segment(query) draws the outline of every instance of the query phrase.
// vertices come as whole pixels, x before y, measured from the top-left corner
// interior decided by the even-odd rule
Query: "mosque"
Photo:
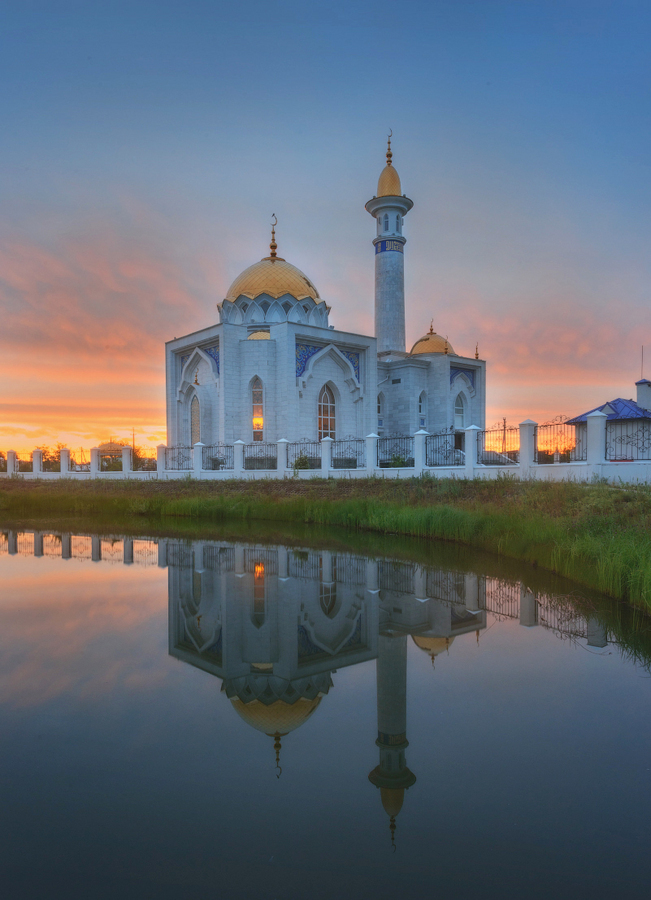
[[[393,163],[390,137],[384,167],[379,177],[377,194],[364,206],[375,221],[375,337],[338,330],[328,322],[331,309],[308,276],[279,255],[273,227],[269,255],[240,273],[218,305],[219,323],[166,343],[167,446],[188,447],[196,443],[269,442],[364,437],[372,433],[410,435],[418,431],[455,433],[455,447],[463,449],[463,429],[471,425],[485,428],[485,361],[457,354],[448,340],[431,328],[406,352],[404,273],[405,244],[404,221],[414,202],[402,193],[401,180]]]

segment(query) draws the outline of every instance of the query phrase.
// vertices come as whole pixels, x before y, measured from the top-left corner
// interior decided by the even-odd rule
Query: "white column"
[[[426,437],[428,436],[428,432],[422,429],[414,433],[414,475],[421,475],[425,467],[426,455]]]
[[[466,478],[473,479],[475,475],[475,469],[477,465],[477,434],[481,429],[477,426],[472,425],[465,429],[465,469],[464,474]]]
[[[329,471],[331,469],[332,447],[333,440],[329,437],[324,437],[321,442],[321,451],[322,455],[321,462],[321,470],[323,477],[328,477]]]
[[[477,575],[472,573],[467,573],[464,577],[466,598],[465,603],[466,609],[475,611],[479,609],[479,581]]]
[[[123,562],[125,565],[129,565],[133,564],[134,558],[133,543],[133,539],[129,538],[124,538],[123,543]]]
[[[167,548],[168,544],[167,540],[159,539],[158,544],[158,553],[157,566],[160,568],[167,568]]]
[[[284,473],[288,466],[288,439],[281,439],[277,441],[277,463],[278,471]]]
[[[379,590],[379,586],[378,565],[377,560],[367,560],[365,570],[366,590],[372,593],[377,593]]]
[[[424,602],[428,599],[427,594],[427,570],[422,566],[417,566],[414,575],[414,589],[415,599],[421,602]]]
[[[535,428],[538,424],[532,420],[528,419],[520,423],[519,427],[520,437],[520,449],[519,453],[520,465],[520,477],[524,479],[535,472],[534,458],[535,440]]]
[[[18,552],[18,544],[17,540],[18,534],[15,530],[10,530],[8,534],[8,555],[16,555]]]
[[[42,451],[38,449],[34,449],[32,455],[32,471],[35,473],[42,473],[43,470],[42,465]]]
[[[538,625],[537,605],[537,601],[533,592],[521,584],[520,615],[520,624],[525,627],[532,627]]]
[[[587,427],[587,461],[588,465],[599,466],[605,462],[605,450],[606,430],[607,414],[597,411],[590,414],[586,417]]]
[[[43,532],[34,532],[34,557],[42,557],[44,552],[43,545]]]
[[[101,540],[99,536],[92,536],[91,541],[91,558],[93,562],[97,562],[101,561]]]
[[[67,477],[70,472],[70,450],[67,448],[62,448],[60,452],[60,463],[61,477]]]
[[[71,550],[71,536],[68,532],[67,534],[62,534],[61,539],[61,559],[71,559],[72,555]]]
[[[18,471],[17,461],[16,456],[17,456],[16,451],[10,450],[7,453],[7,476],[14,474]]]
[[[158,477],[164,474],[165,470],[165,457],[166,445],[160,443],[157,447],[157,473]]]
[[[99,456],[100,450],[95,447],[90,449],[90,475],[92,479],[98,476],[100,463]]]
[[[122,470],[123,474],[132,472],[132,447],[124,447],[121,452],[122,462]]]
[[[244,448],[244,443],[241,439],[234,442],[234,477],[241,477],[244,469],[244,456],[243,452]]]
[[[193,474],[197,479],[201,479],[203,468],[203,449],[204,445],[201,441],[194,444],[193,451]]]
[[[366,437],[366,463],[367,471],[369,474],[374,472],[377,468],[377,442],[379,438],[379,435],[372,433]]]
[[[288,571],[289,553],[288,548],[280,546],[282,547],[278,547],[278,579],[285,582],[289,578]]]
[[[608,642],[607,637],[607,631],[596,617],[589,617],[587,621],[587,645],[593,647],[602,648],[606,647]]]
[[[237,577],[243,577],[245,574],[245,567],[244,546],[240,544],[237,544],[234,549],[234,571]]]

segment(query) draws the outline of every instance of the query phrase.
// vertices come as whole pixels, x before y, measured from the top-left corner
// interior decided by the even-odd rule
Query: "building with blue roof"
[[[587,417],[595,413],[602,413],[606,415],[606,459],[613,461],[651,460],[651,381],[643,378],[636,382],[637,393],[636,400],[619,398],[607,402],[567,421],[566,425],[574,425],[576,432],[576,443],[580,444],[587,439]]]

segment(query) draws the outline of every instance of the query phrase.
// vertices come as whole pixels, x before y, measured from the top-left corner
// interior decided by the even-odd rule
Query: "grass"
[[[533,564],[630,603],[651,609],[651,492],[650,488],[555,482],[501,480],[368,479],[222,481],[108,481],[78,482],[71,480],[34,481],[14,478],[0,480],[0,518],[22,523],[83,517],[97,522],[160,530],[182,523],[260,522],[343,527],[349,529],[455,542]]]

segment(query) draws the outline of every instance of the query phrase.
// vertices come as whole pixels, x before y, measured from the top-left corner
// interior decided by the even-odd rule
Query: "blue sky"
[[[642,343],[647,343],[651,374],[649,119],[651,6],[640,2],[442,2],[264,3],[30,2],[6,3],[0,13],[0,121],[4,122],[0,154],[0,342],[4,388],[0,404],[8,441],[20,444],[64,434],[80,443],[136,427],[145,442],[158,440],[164,432],[163,341],[214,322],[216,305],[237,273],[266,253],[271,213],[277,214],[279,252],[309,275],[330,305],[335,326],[369,332],[373,314],[373,226],[363,204],[375,193],[389,127],[394,131],[394,161],[414,208],[405,222],[408,344],[433,325],[461,353],[473,354],[476,341],[489,364],[489,418],[547,417],[580,412],[614,396],[633,397]]]

